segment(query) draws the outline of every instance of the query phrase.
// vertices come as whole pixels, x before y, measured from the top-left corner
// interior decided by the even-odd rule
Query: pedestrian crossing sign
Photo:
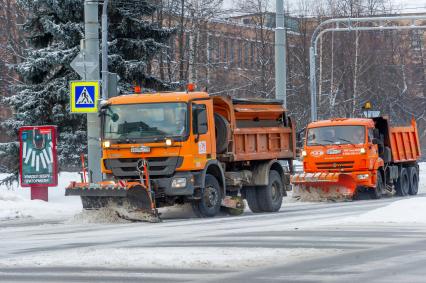
[[[71,96],[70,105],[71,113],[96,113],[98,110],[99,88],[99,81],[72,81],[70,84]]]

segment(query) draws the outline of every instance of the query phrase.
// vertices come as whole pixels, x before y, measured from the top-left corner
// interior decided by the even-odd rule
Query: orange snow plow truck
[[[111,205],[116,206],[118,215],[133,220],[146,220],[159,219],[157,208],[190,202],[194,211],[199,217],[213,217],[222,209],[231,214],[239,214],[244,211],[244,198],[253,212],[273,212],[280,209],[283,197],[290,188],[290,172],[295,154],[295,127],[279,100],[242,99],[233,99],[221,96],[210,96],[204,92],[187,91],[162,93],[125,95],[111,98],[102,105],[100,112],[102,120],[102,159],[100,164],[105,180],[97,184],[86,181],[71,183],[66,190],[66,195],[80,195],[85,209],[96,209]],[[283,167],[283,162],[289,165]]]
[[[375,199],[389,193],[401,196],[417,194],[419,181],[419,168],[417,161],[420,156],[420,146],[416,123],[414,118],[409,126],[399,127],[391,126],[389,119],[385,117],[375,118],[342,118],[313,122],[308,125],[302,154],[304,173],[294,174],[291,179],[293,186],[294,196],[309,200],[328,199],[352,199],[361,191],[366,191]]]

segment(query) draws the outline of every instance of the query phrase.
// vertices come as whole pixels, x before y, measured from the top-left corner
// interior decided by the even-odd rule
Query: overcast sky
[[[395,3],[395,8],[402,9],[402,11],[407,13],[426,12],[426,0],[391,0]],[[232,9],[235,4],[236,3],[240,1],[230,0],[224,0],[224,7],[227,9]],[[291,7],[296,3],[299,1],[297,0],[284,0],[285,6],[289,5]],[[274,0],[270,0],[268,1],[272,4],[270,9],[274,10],[275,8],[274,6],[275,2]]]

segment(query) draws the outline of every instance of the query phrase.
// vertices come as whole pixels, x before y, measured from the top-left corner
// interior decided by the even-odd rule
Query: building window
[[[417,50],[422,48],[423,43],[422,38],[423,40],[423,32],[422,32],[418,30],[413,30],[411,36],[411,44],[412,48]]]
[[[238,41],[238,63],[237,63],[239,68],[243,67],[242,66],[242,41]]]
[[[230,65],[233,66],[234,66],[234,40],[230,39],[229,41],[230,51],[229,49]]]
[[[214,37],[214,42],[215,58],[216,59],[215,62],[218,63],[219,63],[221,58],[220,57],[221,53],[220,42],[220,38],[218,37]]]
[[[226,65],[228,62],[228,43],[227,39],[224,40],[223,49],[223,61]]]
[[[250,64],[250,59],[249,55],[250,49],[250,43],[246,41],[245,43],[244,41],[244,66],[245,68],[249,68]]]
[[[250,44],[250,60],[251,68],[254,68],[255,64],[255,44],[256,43],[252,42]]]

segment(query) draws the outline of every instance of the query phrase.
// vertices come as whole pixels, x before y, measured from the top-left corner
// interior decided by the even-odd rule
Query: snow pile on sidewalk
[[[89,248],[68,250],[59,252],[40,253],[28,256],[9,258],[0,261],[0,267],[36,266],[41,267],[46,266],[51,267],[64,266],[117,267],[162,268],[207,268],[212,269],[221,268],[247,268],[259,266],[265,266],[282,262],[288,262],[322,255],[325,251],[320,249],[302,248],[287,249],[281,248],[244,248],[228,247],[224,248],[214,247],[146,247],[142,248],[118,248],[104,249]],[[334,253],[327,249],[327,253]],[[335,250],[336,254],[340,251]]]
[[[345,222],[356,223],[397,223],[401,224],[406,223],[413,223],[426,224],[426,197],[415,197],[413,198],[400,200],[392,203],[384,207],[373,210],[356,217],[347,218]]]
[[[420,167],[419,181],[419,195],[408,198],[407,197],[399,198],[400,200],[391,203],[384,207],[376,209],[360,215],[356,217],[352,217],[344,219],[344,222],[349,223],[396,223],[400,224],[407,223],[413,223],[426,224],[426,196],[424,196],[426,193],[426,162],[419,163]]]
[[[78,173],[62,172],[59,176],[59,182],[58,187],[53,188],[49,188],[49,202],[45,202],[40,200],[31,200],[30,188],[23,188],[16,185],[11,188],[4,186],[0,186],[0,221],[5,220],[27,218],[34,219],[53,220],[66,218],[79,212],[82,210],[81,202],[79,197],[64,197],[65,188],[71,180],[80,180]],[[0,179],[6,176],[0,173]]]

